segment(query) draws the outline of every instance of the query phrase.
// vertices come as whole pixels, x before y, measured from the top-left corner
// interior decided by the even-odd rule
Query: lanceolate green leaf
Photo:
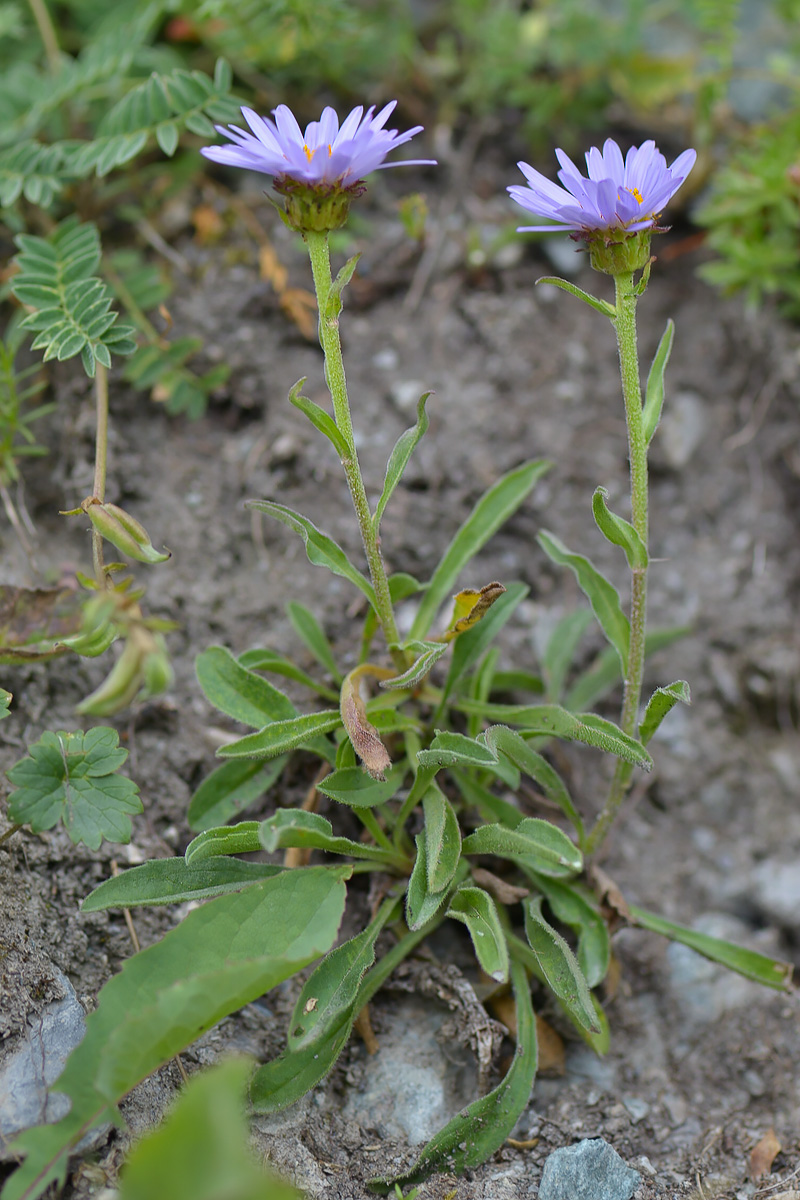
[[[319,696],[332,701],[338,701],[339,695],[337,691],[322,684],[290,660],[267,648],[254,648],[238,656],[239,663],[247,669],[270,672],[293,680],[300,683]]]
[[[334,854],[347,855],[359,859],[367,859],[382,863],[389,867],[404,864],[403,856],[381,846],[364,844],[347,838],[334,836],[331,824],[322,816],[302,810],[280,809],[275,815],[260,824],[259,833],[262,847],[270,852],[289,847],[304,847],[320,849]]]
[[[609,646],[604,649],[590,668],[579,675],[569,689],[564,701],[564,707],[574,712],[588,709],[600,699],[608,694],[620,683],[619,660],[613,647]],[[685,626],[668,629],[654,629],[649,631],[646,637],[646,655],[648,656],[682,638],[691,630]]]
[[[227,649],[221,646],[213,646],[199,654],[196,661],[196,673],[202,689],[210,703],[228,716],[242,723],[259,729],[269,722],[286,720],[297,716],[297,711],[288,697],[262,677],[243,667]]]
[[[537,539],[547,555],[556,563],[570,568],[575,575],[582,590],[587,597],[606,637],[617,652],[624,676],[627,667],[630,636],[630,627],[628,619],[623,613],[618,592],[593,565],[587,557],[570,552],[558,538],[543,530]]]
[[[329,952],[314,970],[304,985],[296,1002],[289,1025],[288,1050],[294,1052],[327,1039],[350,1014],[356,1002],[362,978],[375,961],[375,943],[384,926],[399,912],[400,899],[390,898],[383,903],[376,916],[363,931]]]
[[[528,463],[509,472],[482,496],[445,551],[420,605],[409,636],[413,640],[424,639],[431,627],[439,609],[450,593],[461,570],[478,552],[498,528],[504,524],[526,498],[535,484],[550,467],[549,462],[539,460]]]
[[[297,382],[290,390],[288,398],[291,404],[303,413],[319,431],[323,433],[333,445],[340,458],[346,458],[348,454],[347,443],[337,426],[333,417],[325,410],[313,401],[301,394],[301,390],[306,381],[305,377]]]
[[[340,803],[356,808],[374,807],[384,803],[393,797],[402,785],[407,769],[405,763],[397,763],[391,767],[385,780],[381,781],[372,779],[361,767],[348,767],[335,770],[317,784],[317,790]]]
[[[561,875],[578,873],[583,865],[580,851],[561,830],[549,822],[536,818],[523,818],[513,830],[499,824],[482,825],[462,841],[462,853],[466,855],[481,854],[490,854],[513,859],[536,861],[537,869],[547,874],[554,873]]]
[[[416,655],[415,660],[409,668],[400,675],[380,682],[380,686],[385,689],[405,689],[415,687],[426,678],[437,661],[447,653],[449,647],[448,643],[415,641],[403,645],[402,649]]]
[[[546,698],[553,703],[561,703],[566,678],[574,663],[578,645],[592,620],[592,615],[586,608],[580,608],[569,612],[559,620],[549,637],[542,656],[542,667],[547,683]]]
[[[329,1031],[326,1037],[309,1044],[299,1051],[287,1051],[258,1069],[251,1080],[249,1098],[253,1110],[258,1113],[270,1113],[279,1111],[300,1099],[327,1075],[340,1055],[349,1038],[353,1022],[352,1017],[345,1017],[337,1027]]]
[[[643,408],[643,427],[646,444],[650,443],[660,420],[664,397],[664,375],[670,356],[674,334],[674,323],[670,318],[660,342],[648,377]]]
[[[339,685],[343,677],[336,662],[331,645],[313,613],[303,605],[297,602],[290,602],[287,606],[287,612],[293,628],[315,658]]]
[[[519,769],[537,782],[548,799],[556,803],[572,823],[581,841],[583,837],[583,822],[575,808],[566,785],[552,766],[538,753],[532,749],[518,733],[502,726],[491,726],[483,735],[486,742],[495,752],[506,755]]]
[[[433,782],[423,798],[424,831],[427,883],[429,893],[437,893],[449,886],[455,875],[461,852],[461,837],[457,815],[450,802],[438,786]]]
[[[259,882],[239,893],[218,898],[193,910],[179,926],[153,945],[131,958],[100,992],[97,1010],[88,1016],[86,1037],[72,1054],[56,1086],[72,1100],[69,1113],[57,1123],[26,1131],[14,1142],[14,1152],[28,1156],[6,1186],[3,1200],[33,1200],[53,1181],[63,1181],[69,1152],[90,1129],[109,1119],[118,1120],[117,1105],[132,1087],[227,1015],[251,1001],[327,951],[335,939],[344,907],[346,868],[339,871],[311,868],[301,871],[289,871]]]
[[[155,1200],[159,1197],[175,1200],[219,1200],[223,1195],[233,1200],[303,1200],[301,1193],[256,1162],[249,1145],[250,1132],[244,1102],[248,1080],[254,1064],[245,1058],[231,1058],[194,1075],[161,1125],[137,1141],[122,1169],[118,1192],[119,1200]]]
[[[770,958],[762,954],[673,922],[635,906],[630,906],[630,913],[634,924],[687,946],[701,955],[761,984],[780,990],[786,990],[790,988],[794,968],[791,964]]]
[[[648,703],[645,714],[639,728],[640,739],[645,746],[658,728],[665,717],[678,702],[690,704],[690,692],[688,682],[679,680],[663,688],[658,688],[651,697]]]
[[[261,848],[259,837],[259,821],[245,821],[232,826],[225,826],[207,829],[196,836],[188,845],[184,855],[187,866],[216,856],[258,852]]]
[[[479,887],[465,885],[459,888],[451,898],[447,914],[451,918],[461,921],[469,931],[478,961],[483,971],[498,982],[507,982],[509,970],[509,955],[503,931],[494,901],[488,893]]]
[[[217,752],[218,757],[270,759],[303,745],[320,734],[329,732],[341,725],[341,714],[335,710],[326,710],[319,712],[297,716],[288,720],[275,721],[254,734],[248,735],[220,748]]]
[[[81,911],[93,912],[115,907],[125,908],[152,905],[178,904],[203,899],[237,891],[281,872],[283,868],[279,865],[244,861],[240,859],[220,857],[205,860],[189,866],[182,855],[174,858],[156,859],[129,869],[105,881],[92,891],[81,906]]]
[[[556,705],[523,706],[473,702],[465,699],[458,699],[453,706],[466,713],[478,713],[488,720],[513,723],[522,727],[523,734],[547,734],[570,740],[576,740],[603,750],[650,771],[653,761],[642,744],[625,734],[615,724],[592,713],[572,713]]]
[[[444,1127],[425,1147],[413,1167],[397,1177],[371,1180],[369,1187],[376,1192],[386,1193],[397,1184],[402,1188],[422,1181],[436,1171],[457,1173],[481,1164],[505,1142],[528,1103],[536,1072],[538,1057],[535,1022],[527,976],[521,964],[511,962],[511,976],[516,1006],[517,1048],[509,1071],[498,1087],[463,1110]]]
[[[342,548],[331,538],[318,529],[311,521],[283,505],[269,501],[255,501],[247,501],[246,506],[269,515],[280,521],[299,535],[305,544],[307,556],[312,563],[325,566],[335,574],[346,578],[360,590],[374,608],[375,604],[374,592],[371,584],[365,576],[351,564]]]
[[[526,870],[525,873],[542,893],[557,920],[570,927],[578,936],[578,963],[589,987],[595,987],[605,979],[610,961],[610,939],[607,925],[583,891],[580,883],[566,883]]]
[[[202,783],[191,799],[187,815],[189,827],[196,832],[224,824],[263,796],[282,773],[287,761],[284,755],[266,762],[250,759],[232,760],[216,768]]]
[[[621,547],[625,552],[630,568],[645,568],[648,564],[648,554],[646,549],[634,527],[627,521],[610,511],[607,505],[608,490],[599,486],[594,492],[592,500],[593,513],[597,526],[610,543]]]
[[[536,897],[525,901],[525,927],[528,941],[549,986],[573,1016],[587,1031],[595,1033],[599,1032],[595,1016],[594,1004],[585,979],[572,952],[563,937],[544,919],[541,909],[541,897]]]
[[[616,314],[615,307],[608,302],[595,297],[570,282],[559,277],[541,277],[535,281],[536,285],[545,284],[557,287],[568,292],[594,309],[602,315],[613,319]]]
[[[383,514],[390,498],[401,478],[416,446],[427,430],[430,421],[425,410],[426,403],[431,393],[427,392],[420,398],[417,408],[417,421],[415,426],[405,431],[400,437],[395,445],[389,458],[382,492],[372,519],[373,529],[377,535]]]
[[[430,890],[428,883],[426,844],[425,835],[421,833],[416,835],[415,841],[417,851],[413,869],[410,877],[406,894],[406,920],[410,930],[416,931],[424,927],[439,912],[447,897],[450,889],[446,886],[436,893]]]

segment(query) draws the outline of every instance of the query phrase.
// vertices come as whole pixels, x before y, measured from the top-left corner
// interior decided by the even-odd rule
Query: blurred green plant
[[[757,304],[768,296],[775,296],[788,314],[797,317],[800,312],[800,107],[778,119],[748,132],[734,151],[730,160],[714,177],[709,195],[696,215],[697,222],[709,229],[707,243],[718,257],[700,268],[701,276],[729,293],[743,291],[749,304]]]

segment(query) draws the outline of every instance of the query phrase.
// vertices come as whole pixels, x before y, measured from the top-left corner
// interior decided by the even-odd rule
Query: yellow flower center
[[[638,188],[634,187],[634,188],[627,189],[634,197],[640,206],[643,202],[643,197],[640,192]]]
[[[316,151],[319,147],[312,149],[306,144],[303,145],[303,150],[310,164]],[[328,144],[328,154],[330,158],[332,154],[332,145]]]

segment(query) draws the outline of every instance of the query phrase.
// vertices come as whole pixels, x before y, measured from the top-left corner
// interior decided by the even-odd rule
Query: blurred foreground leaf
[[[117,1104],[141,1080],[219,1022],[327,951],[335,941],[345,902],[344,880],[350,876],[349,866],[336,870],[316,868],[281,873],[231,896],[222,896],[192,911],[180,925],[155,944],[131,958],[100,992],[97,1009],[88,1016],[86,1037],[73,1052],[55,1086],[72,1101],[69,1113],[57,1123],[25,1131],[13,1143],[14,1152],[28,1157],[6,1184],[2,1200],[36,1200],[52,1182],[64,1180],[69,1152],[89,1130],[106,1121],[121,1122]]]
[[[250,1150],[244,1096],[252,1065],[247,1059],[232,1059],[192,1077],[175,1106],[161,1126],[136,1145],[122,1173],[120,1184],[120,1200],[151,1200],[158,1196],[169,1196],[171,1200],[267,1200],[302,1200],[301,1193],[258,1166]]]

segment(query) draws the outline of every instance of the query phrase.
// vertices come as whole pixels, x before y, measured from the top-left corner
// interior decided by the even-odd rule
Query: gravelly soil
[[[721,301],[695,278],[696,255],[681,255],[680,233],[672,233],[640,310],[642,358],[649,361],[669,314],[678,327],[668,378],[670,405],[653,455],[652,614],[655,625],[687,624],[691,631],[649,663],[651,684],[688,679],[694,706],[672,713],[654,745],[656,771],[638,786],[603,863],[630,901],[796,960],[800,863],[797,598],[800,573],[797,502],[800,491],[800,335],[773,317]],[[393,442],[412,421],[418,393],[433,387],[431,426],[383,523],[384,550],[391,566],[424,578],[475,499],[499,474],[530,456],[555,463],[530,500],[481,555],[469,584],[522,579],[531,589],[505,644],[508,660],[533,666],[546,629],[580,598],[571,575],[551,566],[534,542],[537,530],[547,526],[625,585],[624,571],[592,526],[589,498],[598,483],[624,505],[626,456],[613,333],[601,317],[560,292],[532,287],[552,267],[538,250],[477,255],[509,217],[485,166],[479,189],[431,196],[430,241],[421,256],[405,242],[390,184],[382,179],[365,210],[372,226],[342,324],[362,466],[374,493]],[[185,847],[187,800],[212,763],[224,722],[209,709],[193,677],[193,655],[214,641],[242,650],[261,643],[303,656],[283,608],[298,593],[318,614],[346,660],[357,648],[348,584],[307,563],[301,544],[284,528],[252,518],[241,506],[246,497],[273,497],[303,511],[356,554],[356,538],[335,456],[284,398],[290,384],[307,375],[306,394],[324,401],[320,354],[285,317],[258,269],[255,243],[236,229],[213,247],[180,242],[188,267],[171,304],[176,334],[201,334],[207,361],[229,360],[232,380],[203,419],[189,424],[116,384],[108,491],[175,552],[170,564],[147,573],[149,607],[180,624],[170,639],[177,677],[168,698],[142,706],[119,722],[147,811],[134,821],[134,855],[165,855]],[[421,1198],[534,1197],[546,1153],[581,1137],[604,1135],[644,1177],[638,1198],[748,1196],[775,1185],[773,1195],[797,1196],[800,1043],[796,999],[728,980],[646,934],[623,930],[615,940],[621,978],[608,1008],[614,1043],[602,1065],[570,1050],[566,1077],[541,1080],[516,1135],[528,1148],[507,1147],[465,1179],[437,1178],[421,1188]],[[57,991],[51,963],[65,971],[85,1004],[132,950],[120,913],[78,914],[80,899],[130,852],[107,845],[93,855],[56,832],[38,837],[17,835],[0,850],[4,958],[1,1055]],[[283,1121],[257,1123],[258,1147],[321,1200],[367,1197],[364,1180],[412,1162],[414,1150],[388,1128],[348,1116],[348,1095],[369,1086],[371,1059],[355,1041],[325,1086]],[[92,401],[80,376],[61,368],[53,376],[59,402],[50,458],[30,472],[25,499],[39,531],[39,560],[63,575],[87,564],[88,540],[76,521],[65,528],[56,511],[76,503],[91,488]],[[8,767],[44,728],[76,728],[74,705],[101,676],[104,663],[60,660],[3,676],[17,700],[13,717],[0,726],[0,767]],[[265,1057],[279,1052],[291,989],[231,1020],[186,1055],[189,1068],[234,1046]],[[164,1109],[179,1079],[171,1066],[137,1089],[124,1109],[135,1133]],[[588,814],[602,792],[605,767],[594,753],[568,753],[562,762]],[[118,1168],[123,1139],[99,1150],[101,1170],[78,1168],[64,1195],[85,1196]],[[404,1005],[420,1003],[397,990],[379,995],[372,1007],[379,1040],[404,1024]],[[749,1151],[770,1126],[784,1148],[758,1186],[748,1179]],[[293,287],[309,286],[303,255],[283,229],[269,228]],[[143,946],[175,922],[176,913],[139,910],[134,919]],[[8,582],[26,582],[26,565],[9,532],[2,533]],[[579,283],[600,292],[606,284],[584,270]],[[783,865],[787,884],[777,899],[773,882]],[[287,787],[307,786],[301,769]],[[428,999],[439,1024],[445,1008]]]

